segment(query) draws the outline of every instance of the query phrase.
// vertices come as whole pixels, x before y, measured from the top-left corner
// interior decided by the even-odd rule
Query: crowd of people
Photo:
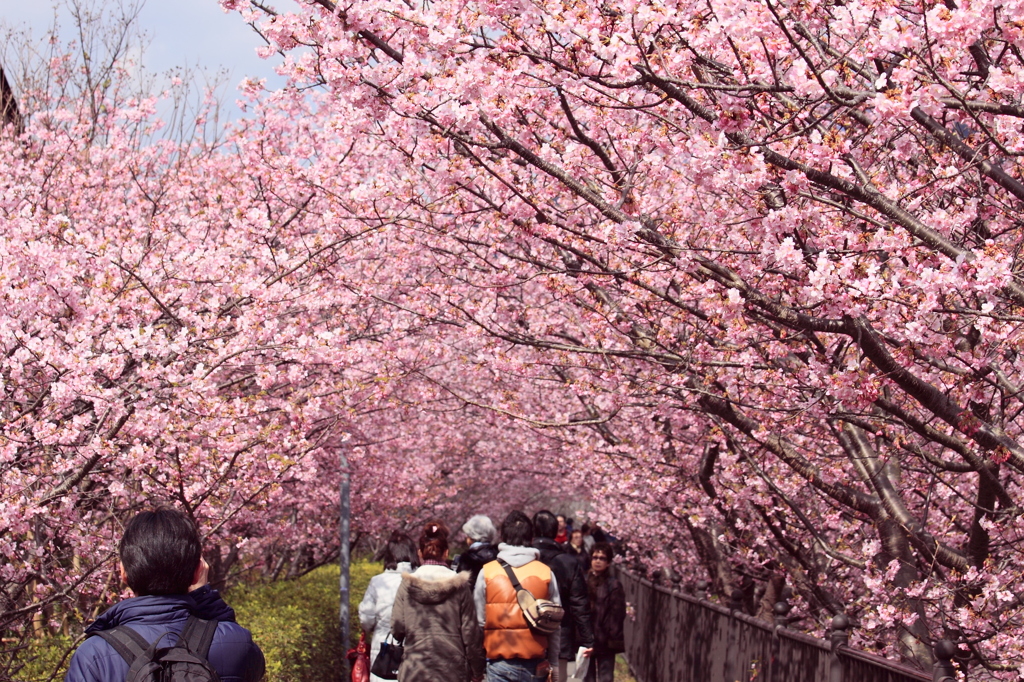
[[[401,531],[392,532],[383,551],[384,572],[372,578],[358,610],[364,633],[371,635],[370,660],[373,667],[385,642],[400,643],[404,650],[397,672],[398,682],[435,682],[442,680],[461,682],[532,682],[542,680],[565,682],[571,679],[612,682],[616,655],[624,650],[625,595],[612,567],[615,540],[595,527],[573,528],[570,519],[543,509],[530,518],[521,511],[511,511],[497,530],[489,517],[474,515],[461,528],[466,544],[452,559],[450,530],[440,521],[430,521],[421,529],[417,542]],[[371,674],[371,682],[392,679]]]
[[[532,517],[512,510],[497,529],[487,516],[472,516],[462,527],[466,545],[453,557],[450,532],[442,521],[430,521],[421,528],[417,542],[401,531],[392,532],[383,551],[384,571],[371,579],[358,611],[365,635],[371,636],[370,659],[389,663],[373,680],[396,679],[400,682],[566,682],[571,679],[612,682],[615,656],[624,649],[625,596],[612,568],[615,544],[598,529],[574,530],[567,518],[541,510]],[[128,524],[118,547],[120,576],[134,594],[103,613],[85,630],[88,636],[71,659],[65,682],[156,682],[259,682],[265,672],[265,658],[248,630],[236,623],[234,612],[208,583],[209,567],[202,558],[201,538],[194,521],[180,510],[166,507],[138,513]]]

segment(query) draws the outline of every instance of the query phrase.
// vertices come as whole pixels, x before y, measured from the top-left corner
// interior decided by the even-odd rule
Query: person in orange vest
[[[510,566],[520,584],[538,599],[547,599],[562,605],[557,583],[549,567],[539,561],[539,550],[532,547],[534,531],[531,520],[523,512],[516,510],[509,513],[501,525],[501,539],[497,560],[485,564],[476,582],[474,594],[478,620],[484,631],[484,645],[487,661],[486,682],[536,682],[547,679],[550,671],[552,682],[557,682],[560,631],[545,636],[531,631],[518,604],[516,592],[501,562]]]

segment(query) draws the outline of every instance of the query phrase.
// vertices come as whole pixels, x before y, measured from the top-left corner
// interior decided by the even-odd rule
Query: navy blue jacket
[[[190,613],[202,619],[219,621],[209,653],[208,660],[223,682],[258,682],[263,676],[265,669],[265,659],[260,649],[252,640],[250,632],[236,623],[234,611],[220,597],[219,593],[207,585],[186,595],[155,595],[135,597],[121,601],[102,614],[86,630],[87,635],[126,624],[151,643],[164,633],[173,633],[163,639],[167,646],[173,646]],[[124,682],[130,666],[102,637],[94,636],[85,640],[72,657],[65,682]]]

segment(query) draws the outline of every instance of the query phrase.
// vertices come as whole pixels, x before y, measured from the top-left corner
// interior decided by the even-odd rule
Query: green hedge
[[[11,679],[21,682],[49,682],[49,680],[62,680],[66,672],[74,642],[70,637],[60,635],[41,640],[29,640],[26,647],[13,653],[13,674]],[[5,676],[0,672],[0,680]]]
[[[339,566],[322,567],[296,580],[233,588],[226,596],[228,603],[235,609],[238,622],[250,630],[267,658],[267,682],[337,682],[347,648],[354,647],[360,632],[357,609],[371,577],[382,571],[381,564],[364,561],[354,561],[350,570],[350,620],[351,644],[342,648],[340,641],[338,590],[339,586]]]
[[[337,682],[346,649],[354,647],[360,633],[357,609],[371,577],[384,570],[381,564],[367,561],[353,561],[350,572],[350,618],[351,645],[343,648],[340,641],[338,592],[339,588],[339,569],[338,565],[322,567],[296,580],[234,587],[225,596],[225,600],[235,609],[238,623],[252,631],[254,639],[264,652],[267,662],[266,682]],[[20,682],[44,682],[63,679],[70,656],[60,664],[71,643],[68,637],[56,637],[34,642],[17,656],[24,665],[14,676]]]

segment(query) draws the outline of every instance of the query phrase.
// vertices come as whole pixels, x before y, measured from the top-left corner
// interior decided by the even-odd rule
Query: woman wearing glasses
[[[590,601],[594,634],[594,647],[586,677],[586,682],[613,682],[615,662],[615,656],[625,650],[624,641],[625,596],[622,585],[612,573],[610,566],[615,552],[610,544],[600,542],[595,544],[590,556],[591,566],[587,579]]]

